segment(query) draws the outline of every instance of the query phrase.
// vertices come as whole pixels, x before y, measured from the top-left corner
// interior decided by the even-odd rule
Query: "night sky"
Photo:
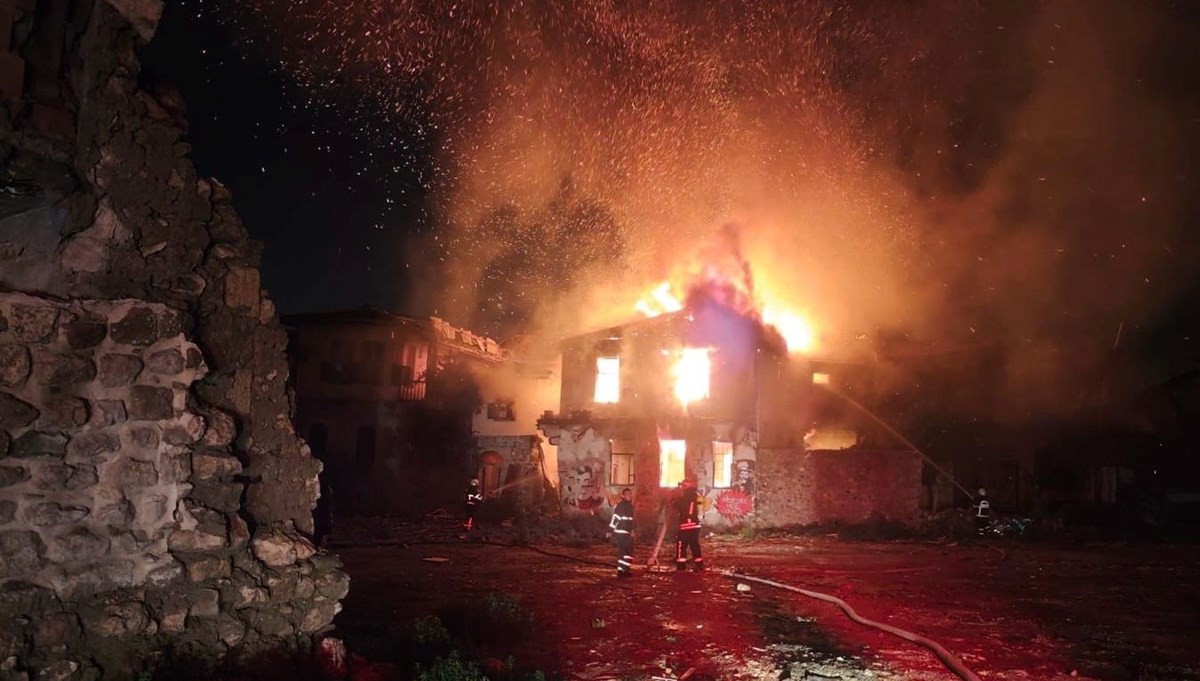
[[[322,311],[368,305],[402,310],[410,272],[404,265],[405,239],[430,225],[424,207],[430,156],[403,125],[395,130],[396,138],[410,140],[412,151],[397,153],[395,146],[379,147],[375,140],[359,136],[336,106],[316,107],[280,70],[240,48],[236,28],[223,22],[217,4],[188,1],[168,4],[155,39],[144,51],[143,60],[148,79],[180,89],[185,98],[194,159],[203,175],[217,178],[232,190],[236,208],[252,237],[265,243],[263,262],[264,285],[284,312]]]
[[[156,38],[143,54],[148,79],[175,84],[185,97],[196,164],[229,186],[250,235],[265,242],[264,283],[285,313],[372,305],[415,314],[437,313],[505,338],[529,329],[553,336],[617,321],[657,282],[712,274],[696,261],[733,225],[740,243],[725,253],[735,270],[749,262],[757,295],[804,294],[797,304],[843,338],[860,338],[886,328],[965,344],[981,337],[1016,348],[1073,348],[1070,354],[1095,359],[1117,344],[1151,366],[1152,381],[1196,367],[1198,164],[1200,156],[1200,23],[1195,3],[751,2],[698,6],[683,2],[629,7],[606,3],[467,3],[185,0],[168,4]]]

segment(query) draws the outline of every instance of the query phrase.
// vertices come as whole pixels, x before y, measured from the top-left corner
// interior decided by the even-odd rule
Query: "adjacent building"
[[[355,310],[286,316],[291,338],[297,429],[324,464],[323,481],[335,508],[356,512],[424,512],[440,506],[454,506],[471,476],[485,480],[485,493],[537,473],[532,489],[540,496],[542,462],[537,435],[530,420],[525,432],[499,427],[506,440],[489,439],[497,425],[516,425],[511,416],[520,408],[510,400],[499,399],[483,390],[490,372],[508,371],[509,354],[494,340],[454,326],[437,317],[413,318],[366,306]],[[483,427],[485,440],[477,440],[475,427]]]

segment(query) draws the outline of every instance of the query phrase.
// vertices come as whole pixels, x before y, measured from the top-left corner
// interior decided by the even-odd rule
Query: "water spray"
[[[825,383],[820,385],[849,404],[856,409],[867,416],[901,442],[923,457],[937,472],[966,494],[972,501],[976,498],[974,494],[961,484],[949,473],[940,466],[930,457],[908,439],[864,406],[849,396],[829,384]]]

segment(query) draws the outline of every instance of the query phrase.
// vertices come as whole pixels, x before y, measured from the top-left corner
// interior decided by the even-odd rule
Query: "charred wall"
[[[184,135],[183,109],[176,94],[139,90],[136,46],[152,37],[162,3],[94,0],[23,0],[0,4],[0,28],[12,28],[0,50],[0,401],[0,670],[16,678],[129,677],[170,649],[202,658],[308,645],[311,635],[330,624],[349,585],[335,557],[316,553],[309,541],[320,466],[294,431],[287,389],[286,335],[259,284],[259,256],[219,182],[198,177]]]

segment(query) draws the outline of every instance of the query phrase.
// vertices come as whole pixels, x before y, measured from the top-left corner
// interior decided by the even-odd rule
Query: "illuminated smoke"
[[[1185,161],[1196,137],[1169,113],[1172,98],[1189,97],[1161,84],[1157,36],[1182,30],[1163,9],[1110,3],[842,2],[613,3],[241,0],[227,9],[251,49],[270,56],[309,94],[314,108],[354,102],[345,118],[386,154],[407,155],[415,145],[437,150],[427,178],[439,230],[412,255],[446,260],[424,297],[436,299],[447,315],[505,331],[547,329],[549,338],[631,317],[636,299],[681,266],[721,225],[737,224],[755,289],[787,293],[787,305],[811,313],[818,327],[854,340],[886,325],[949,338],[978,335],[1019,348],[1037,344],[1040,332],[1088,339],[1126,319],[1129,328],[1152,320],[1193,277],[1196,254],[1182,227],[1196,206]]]

